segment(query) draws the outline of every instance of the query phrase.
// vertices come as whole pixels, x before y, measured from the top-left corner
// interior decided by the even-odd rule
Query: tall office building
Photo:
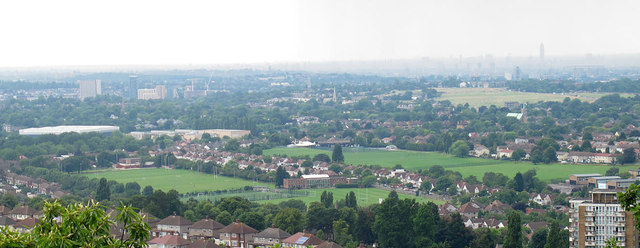
[[[569,221],[569,229],[570,235],[569,239],[571,248],[602,248],[606,247],[606,241],[615,238],[619,247],[638,248],[638,232],[635,228],[635,223],[633,213],[625,211],[621,206],[617,199],[616,190],[596,190],[590,192],[591,199],[578,199],[570,200]]]
[[[78,81],[79,87],[79,99],[84,100],[85,98],[94,97],[101,94],[101,80],[80,80]]]
[[[129,84],[127,97],[132,99],[136,99],[138,96],[138,90],[137,77],[136,75],[133,75],[129,76]]]
[[[540,45],[539,52],[539,56],[540,60],[544,60],[545,52],[544,48],[544,44],[542,42]]]

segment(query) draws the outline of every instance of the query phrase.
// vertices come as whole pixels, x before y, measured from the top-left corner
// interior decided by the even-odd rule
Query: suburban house
[[[281,243],[285,239],[292,235],[278,228],[270,227],[257,234],[253,235],[253,243],[249,245],[249,248],[256,247],[271,247],[276,244]]]
[[[179,236],[169,235],[165,235],[167,236],[157,237],[149,241],[150,248],[185,248],[192,243],[190,241]]]
[[[326,241],[324,241],[314,235],[309,233],[299,232],[287,238],[282,241],[282,246],[284,247],[297,248],[305,248],[310,247],[314,248],[318,246],[324,242]]]
[[[616,154],[601,153],[579,152],[570,152],[567,158],[567,161],[573,163],[590,163],[611,164],[616,161]]]
[[[6,227],[13,226],[16,222],[12,219],[8,217],[4,216],[0,216],[0,227]]]
[[[220,242],[224,244],[229,247],[239,248],[240,247],[244,248],[248,247],[249,243],[253,241],[253,235],[259,232],[258,231],[245,224],[240,222],[238,220],[225,227],[219,230],[220,236]]]
[[[555,198],[555,196],[547,194],[532,193],[531,195],[530,193],[530,199],[528,199],[532,202],[534,202],[540,205],[552,205]]]
[[[189,245],[185,248],[222,248],[222,247],[218,245],[212,240],[204,240],[200,239]]]
[[[490,155],[490,151],[486,146],[479,144],[474,144],[474,148],[472,152],[472,156],[477,157],[487,157]]]
[[[25,219],[18,221],[14,225],[15,230],[22,233],[26,233],[31,231],[35,226],[35,225],[40,223],[40,221],[38,219],[34,218],[29,218]]]
[[[507,210],[511,208],[508,204],[505,204],[498,200],[494,200],[494,201],[484,208],[484,211],[491,213],[493,213],[504,214],[506,210]]]
[[[467,218],[476,218],[478,217],[478,213],[484,209],[486,207],[478,203],[471,201],[470,202],[463,204],[458,211],[461,215]]]
[[[41,214],[41,212],[37,211],[34,209],[28,206],[24,205],[17,207],[10,211],[9,213],[9,217],[13,218],[13,219],[18,221],[20,220],[24,220],[30,218],[39,218]]]
[[[216,221],[209,218],[205,218],[195,223],[188,228],[189,235],[188,236],[192,239],[206,239],[204,240],[214,239],[219,237],[219,230],[225,227],[225,226]]]
[[[192,222],[180,216],[174,215],[169,216],[158,222],[155,230],[153,230],[153,237],[162,237],[168,235],[177,236],[181,236],[185,239],[188,238],[189,228],[192,224]]]
[[[513,150],[509,149],[504,149],[502,150],[498,150],[497,153],[497,157],[500,158],[511,158],[513,153]]]

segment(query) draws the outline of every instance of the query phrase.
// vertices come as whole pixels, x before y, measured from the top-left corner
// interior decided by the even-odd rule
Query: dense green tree
[[[331,162],[331,158],[326,154],[322,153],[315,155],[312,160],[315,162],[317,161],[329,163]]]
[[[512,211],[512,212],[508,214],[508,225],[506,235],[505,233],[503,248],[522,248],[523,246],[522,227],[520,214],[516,211]]]
[[[507,181],[508,182],[509,178],[503,174],[498,172],[485,172],[482,182],[487,186],[489,187],[493,187],[506,186]]]
[[[279,166],[276,171],[276,184],[275,182],[276,187],[282,187],[284,179],[289,178],[289,174],[286,171],[282,166]]]
[[[359,208],[357,212],[356,224],[354,230],[354,238],[358,241],[364,242],[366,244],[371,244],[374,242],[375,238],[374,234],[372,230],[372,223],[374,219],[374,213],[367,208]]]
[[[467,157],[469,153],[470,148],[466,141],[460,140],[458,140],[452,144],[449,149],[449,153],[457,157]]]
[[[545,227],[541,229],[537,230],[533,233],[531,240],[528,244],[528,248],[544,248],[547,240],[548,231]]]
[[[265,220],[264,216],[256,212],[246,212],[241,214],[238,218],[240,222],[244,223],[253,228],[259,230],[261,230],[265,228]]]
[[[107,182],[106,178],[101,178],[98,185],[96,192],[96,196],[95,199],[100,202],[102,201],[106,201],[110,200],[111,191]]]
[[[415,246],[414,234],[413,229],[407,227],[413,226],[413,217],[417,209],[417,205],[414,200],[405,199],[399,200],[396,192],[392,191],[389,195],[376,209],[375,221],[373,225],[373,230],[377,233],[379,243],[381,247],[405,247],[410,248]]]
[[[618,175],[619,172],[619,168],[617,167],[612,167],[610,168],[606,171],[605,176],[614,176]]]
[[[140,185],[136,182],[127,182],[125,186],[125,192],[127,196],[137,195],[140,194]]]
[[[436,243],[436,235],[439,231],[440,227],[442,224],[440,218],[438,214],[438,206],[431,202],[426,203],[428,204],[421,205],[418,209],[414,219],[413,220],[413,230],[415,234],[415,247],[429,247]]]
[[[352,191],[351,191],[346,195],[345,199],[345,203],[346,207],[352,208],[355,209],[357,208],[357,201],[355,193]]]
[[[520,192],[524,190],[524,180],[522,174],[519,172],[514,176],[513,181],[513,189],[518,192]]]
[[[333,149],[332,156],[332,162],[336,163],[340,163],[344,162],[344,156],[342,151],[342,147],[339,145],[335,145]]]
[[[326,208],[324,204],[319,202],[313,202],[308,206],[307,217],[307,229],[311,230],[314,229],[319,230],[319,229],[323,230],[327,234],[331,234],[333,226],[333,221],[338,218],[338,210],[333,208]]]
[[[547,236],[546,241],[544,248],[562,248],[561,245],[561,237],[559,224],[557,220],[554,220],[552,223]]]
[[[228,225],[232,223],[233,221],[233,217],[229,212],[225,210],[226,211],[219,212],[221,213],[217,216],[216,220],[220,223],[224,225]]]
[[[345,246],[349,243],[353,241],[353,237],[352,236],[349,232],[350,227],[345,220],[337,220],[333,222],[333,240],[337,243],[343,246]]]
[[[498,239],[498,231],[491,228],[481,227],[475,230],[474,229],[474,234],[475,238],[472,241],[470,247],[495,247]]]
[[[333,206],[333,193],[331,192],[323,191],[323,192],[321,195],[321,202],[324,206],[326,208],[332,208]]]
[[[377,183],[377,177],[373,175],[369,175],[364,177],[359,180],[359,185],[363,186],[364,187],[371,187]]]
[[[636,160],[636,156],[634,148],[627,148],[623,150],[623,152],[621,162],[623,164],[634,163]]]
[[[513,151],[511,159],[518,161],[526,157],[526,153],[527,152],[520,148],[517,149]]]
[[[291,199],[289,200],[280,202],[278,205],[279,207],[283,209],[286,208],[293,208],[298,209],[302,212],[306,212],[307,211],[307,207],[305,203],[301,200],[295,199]]]
[[[154,193],[152,192],[154,191],[152,186],[148,185],[146,186],[145,186],[142,192],[143,197],[144,196],[148,196]]]

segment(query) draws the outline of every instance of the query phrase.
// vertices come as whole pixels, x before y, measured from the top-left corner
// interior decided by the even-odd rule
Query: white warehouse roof
[[[20,129],[19,132],[20,135],[28,135],[33,136],[51,134],[58,135],[64,133],[70,132],[83,133],[95,132],[104,133],[108,133],[116,131],[119,131],[119,126],[70,126],[72,125],[66,126],[41,127],[39,128],[34,128]]]

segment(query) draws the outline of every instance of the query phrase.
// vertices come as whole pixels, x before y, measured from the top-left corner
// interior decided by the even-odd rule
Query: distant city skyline
[[[527,57],[550,58],[556,56],[593,54],[598,55],[640,54],[640,36],[637,32],[640,28],[640,2],[627,0],[610,2],[586,0],[550,1],[512,1],[504,0],[482,1],[465,0],[453,1],[383,1],[379,0],[367,1],[298,1],[290,0],[268,1],[249,0],[231,1],[189,1],[179,2],[118,0],[100,3],[74,0],[64,1],[8,1],[0,3],[0,23],[10,24],[3,26],[3,38],[0,42],[0,67],[116,65],[175,65],[265,63],[387,60],[425,58],[455,59],[461,57]]]

